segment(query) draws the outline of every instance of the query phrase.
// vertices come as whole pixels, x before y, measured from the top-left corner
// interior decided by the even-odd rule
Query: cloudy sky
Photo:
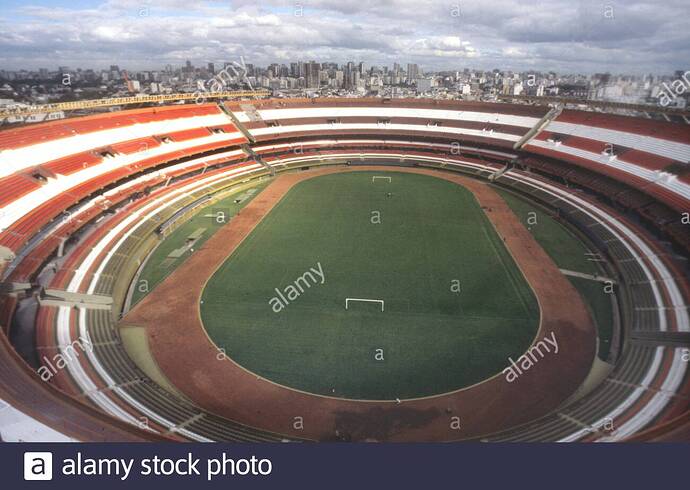
[[[604,71],[615,73],[664,73],[690,69],[690,0],[554,0],[546,1],[516,0],[292,0],[220,0],[196,2],[189,0],[0,0],[0,68],[10,69],[66,66],[99,68],[114,64],[131,69],[156,69],[168,64],[178,65],[189,59],[196,63],[240,60],[259,65],[312,59],[332,62],[363,61],[368,65],[417,62],[426,70],[471,68],[534,69],[584,73]]]

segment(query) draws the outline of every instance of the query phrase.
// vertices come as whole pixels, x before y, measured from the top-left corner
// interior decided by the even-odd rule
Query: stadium
[[[0,130],[0,326],[0,398],[43,433],[78,441],[483,441],[676,441],[690,438],[690,277],[687,259],[690,248],[690,133],[687,124],[550,105],[397,98],[230,99],[123,109]]]

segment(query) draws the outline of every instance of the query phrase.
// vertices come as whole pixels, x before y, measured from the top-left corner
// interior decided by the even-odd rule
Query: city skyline
[[[62,66],[55,70],[12,71],[0,69],[0,107],[19,109],[26,103],[30,104],[137,95],[149,95],[183,93],[192,94],[196,100],[206,100],[207,95],[233,89],[248,90],[263,89],[277,97],[343,97],[360,96],[400,98],[421,96],[434,98],[495,101],[503,97],[537,97],[552,96],[573,100],[606,101],[631,104],[655,104],[682,109],[688,106],[690,71],[677,71],[673,74],[618,75],[614,74],[571,75],[554,72],[521,72],[505,70],[461,70],[441,72],[426,72],[414,63],[367,67],[363,62],[333,63],[314,60],[256,66],[240,58],[241,62],[207,63],[200,66],[187,59],[183,65],[167,64],[163,70],[129,70],[116,64],[102,70]]]
[[[10,70],[52,68],[63,66],[103,69],[114,63],[132,70],[160,70],[167,64],[182,65],[188,58],[197,64],[237,61],[241,57],[257,66],[314,59],[323,62],[363,61],[367,66],[417,63],[424,71],[472,70],[553,71],[566,74],[608,72],[614,74],[669,74],[690,66],[690,34],[687,28],[687,1],[667,1],[662,8],[650,1],[615,2],[594,0],[542,2],[527,7],[517,1],[501,0],[488,4],[476,1],[455,2],[388,0],[367,7],[350,0],[277,1],[262,2],[261,7],[244,0],[230,2],[206,1],[192,7],[180,0],[148,1],[135,0],[109,1],[79,0],[75,2],[34,0],[28,4],[14,0],[0,1],[0,68]]]
[[[91,71],[96,72],[109,71],[113,66],[117,66],[119,70],[134,73],[177,71],[182,70],[190,63],[195,70],[206,70],[209,65],[215,66],[217,71],[227,66],[234,66],[240,72],[243,63],[257,70],[269,70],[272,66],[287,67],[301,63],[305,65],[315,63],[323,67],[337,66],[341,69],[352,63],[357,66],[362,65],[365,70],[393,70],[397,64],[406,73],[408,65],[416,65],[420,76],[436,76],[458,72],[485,73],[491,72],[525,74],[531,73],[544,74],[552,73],[559,76],[589,78],[601,75],[609,75],[613,77],[626,77],[637,78],[651,76],[658,78],[672,78],[676,73],[688,71],[682,68],[668,69],[659,71],[619,72],[607,70],[588,72],[574,72],[545,68],[533,68],[515,69],[499,66],[478,67],[470,64],[444,68],[432,69],[427,68],[424,64],[401,59],[383,63],[371,63],[358,59],[351,59],[343,61],[337,61],[321,59],[301,58],[268,61],[264,63],[256,63],[241,55],[237,60],[231,59],[203,60],[187,59],[161,65],[154,63],[135,68],[124,62],[111,62],[102,66],[98,65],[47,64],[39,66],[19,66],[15,68],[0,65],[0,73],[46,73],[54,74],[65,70],[71,72],[84,72]]]

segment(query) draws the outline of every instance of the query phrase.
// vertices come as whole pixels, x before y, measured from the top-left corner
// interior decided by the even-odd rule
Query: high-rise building
[[[269,78],[274,77],[278,77],[280,76],[279,71],[279,66],[277,63],[273,63],[268,66],[268,74]]]
[[[306,76],[306,72],[305,63],[301,61],[299,61],[298,64],[298,78],[304,77]]]
[[[407,67],[407,79],[408,83],[410,83],[414,81],[418,78],[419,78],[419,68],[417,64],[408,64]]]
[[[351,90],[356,88],[356,84],[355,75],[356,71],[354,67],[354,63],[351,61],[344,66],[344,73],[343,77],[344,79],[343,83],[346,90]]]
[[[319,88],[320,83],[319,74],[320,69],[320,65],[314,61],[310,61],[309,63],[305,64],[305,74],[306,84],[307,88]]]
[[[337,70],[334,75],[333,84],[334,88],[338,88],[338,89],[343,87],[344,79],[344,72],[340,70]]]

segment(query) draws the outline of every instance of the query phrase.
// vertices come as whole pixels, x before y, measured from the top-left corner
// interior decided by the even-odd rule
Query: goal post
[[[375,299],[357,298],[346,298],[345,301],[345,306],[346,310],[349,309],[349,303],[352,302],[360,302],[379,303],[381,306],[381,310],[383,313],[385,304],[384,305],[384,300]]]
[[[373,184],[376,180],[377,179],[382,179],[387,180],[390,184],[392,181],[392,177],[388,176],[372,176],[372,182]]]

